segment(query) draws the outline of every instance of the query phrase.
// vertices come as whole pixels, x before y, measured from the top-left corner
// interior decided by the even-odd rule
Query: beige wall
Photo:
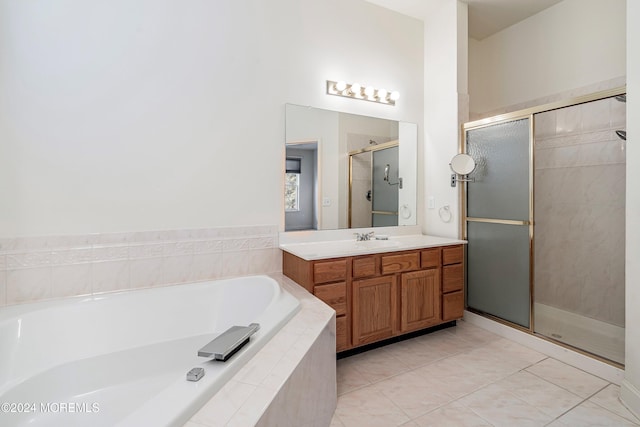
[[[459,236],[459,216],[458,189],[450,186],[451,171],[449,165],[451,158],[458,153],[459,139],[459,123],[466,120],[465,114],[467,98],[466,87],[466,61],[460,58],[467,58],[466,49],[468,36],[467,25],[467,5],[459,1],[434,0],[431,12],[425,19],[424,66],[424,108],[425,114],[424,138],[425,144],[424,159],[425,193],[427,197],[423,201],[425,210],[423,231],[431,235],[456,238]],[[449,205],[452,215],[448,222],[439,216],[439,209]],[[428,198],[433,198],[434,208],[429,210],[427,202]]]
[[[619,77],[625,75],[625,26],[625,0],[564,0],[558,4],[481,41],[469,39],[469,86],[471,115],[472,119],[483,113],[500,110],[505,107]]]
[[[55,0],[44,2],[2,1],[0,35],[0,237],[95,233],[284,223],[283,182],[285,102],[415,123],[423,125],[423,25],[420,21],[359,0],[224,0],[186,4],[167,0],[133,3],[121,0],[95,3],[78,0]],[[396,107],[325,95],[326,79],[356,82],[400,91],[401,97]]]

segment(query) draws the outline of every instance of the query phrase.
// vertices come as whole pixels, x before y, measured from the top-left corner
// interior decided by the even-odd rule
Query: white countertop
[[[417,234],[418,235],[389,236],[388,240],[380,240],[358,241],[354,239],[348,240],[342,240],[322,241],[299,243],[288,243],[279,245],[280,249],[308,261],[331,258],[401,251],[432,247],[453,245],[468,243],[464,240],[461,240]]]

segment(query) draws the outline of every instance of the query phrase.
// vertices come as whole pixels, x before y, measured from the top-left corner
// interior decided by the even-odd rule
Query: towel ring
[[[453,216],[449,205],[444,205],[446,206],[441,207],[438,212],[441,220],[446,223],[449,223],[452,219]]]
[[[407,204],[405,204],[401,206],[400,213],[403,219],[408,219],[412,216],[412,212],[410,208]]]

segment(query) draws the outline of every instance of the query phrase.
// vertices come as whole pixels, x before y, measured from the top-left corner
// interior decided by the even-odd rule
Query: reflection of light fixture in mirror
[[[454,172],[451,176],[451,186],[455,187],[457,182],[475,182],[475,178],[468,178],[467,175],[473,172],[476,168],[476,164],[473,158],[469,154],[461,153],[454,156],[451,161],[449,165],[453,172]]]
[[[365,86],[364,90],[362,85],[358,83],[349,84],[342,81],[333,81],[327,80],[326,85],[326,93],[330,95],[341,96],[351,98],[365,100],[390,105],[395,105],[400,96],[399,91],[388,91],[385,89],[376,89],[372,86]]]
[[[393,183],[389,180],[390,164],[386,164],[384,171],[384,173],[383,180],[389,184],[390,185],[398,185],[400,190],[401,189],[403,188],[403,181],[401,177],[398,178],[398,182],[394,183]]]

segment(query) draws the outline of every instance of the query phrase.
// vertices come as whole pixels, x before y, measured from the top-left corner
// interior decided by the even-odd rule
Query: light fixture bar
[[[326,80],[326,93],[329,95],[340,96],[354,99],[358,99],[373,102],[395,106],[396,102],[399,98],[399,92],[395,91],[390,91],[381,88],[377,89],[371,86],[367,86],[356,83],[346,83],[343,81],[336,81]]]

